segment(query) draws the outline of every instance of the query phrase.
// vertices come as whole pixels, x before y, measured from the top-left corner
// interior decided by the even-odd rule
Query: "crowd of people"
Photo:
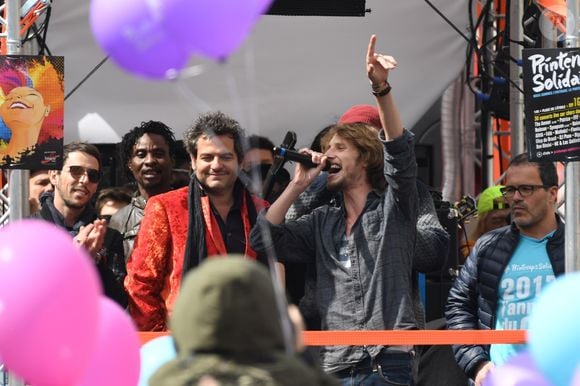
[[[325,346],[314,352],[297,344],[302,321],[286,308],[287,301],[278,290],[300,283],[297,298],[289,297],[298,304],[309,330],[413,330],[426,328],[417,274],[440,270],[447,260],[450,236],[440,223],[428,187],[418,180],[412,133],[403,127],[388,78],[397,63],[393,57],[375,53],[376,36],[371,36],[366,57],[366,71],[377,106],[355,105],[319,134],[310,149],[302,149],[315,166],[297,163],[292,177],[283,167],[277,172],[267,193],[261,184],[276,160],[271,140],[255,135],[248,138],[238,121],[218,111],[200,115],[184,133],[184,144],[191,162],[189,183],[177,189],[172,185],[172,170],[176,169],[177,142],[172,129],[157,121],[144,122],[124,135],[120,147],[121,163],[134,188],[116,187],[96,191],[102,175],[101,155],[94,145],[78,141],[64,146],[62,170],[34,171],[30,177],[30,208],[32,215],[68,230],[73,242],[86,249],[97,267],[105,293],[128,311],[140,331],[172,331],[177,346],[178,358],[160,369],[151,380],[151,385],[230,384],[275,385],[418,385],[422,368],[420,352],[410,345]],[[525,329],[531,303],[545,285],[564,272],[564,226],[555,211],[558,183],[554,164],[531,162],[524,153],[512,159],[502,184],[482,192],[478,204],[480,226],[473,234],[465,262],[450,291],[446,311],[447,329]],[[515,345],[460,345],[452,347],[456,362],[441,364],[441,373],[448,365],[461,370],[475,385],[481,385],[487,374],[522,348]]]

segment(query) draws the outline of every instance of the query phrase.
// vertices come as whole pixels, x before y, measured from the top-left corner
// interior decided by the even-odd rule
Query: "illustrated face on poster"
[[[18,87],[11,90],[6,97],[4,102],[0,107],[0,114],[6,126],[17,130],[21,128],[31,128],[40,130],[45,117],[49,115],[50,106],[46,106],[42,95],[35,89],[27,87]]]
[[[63,67],[64,61],[63,57],[8,56],[10,57],[0,57],[0,167],[5,168],[30,169],[51,169],[58,168],[62,165],[64,85]]]

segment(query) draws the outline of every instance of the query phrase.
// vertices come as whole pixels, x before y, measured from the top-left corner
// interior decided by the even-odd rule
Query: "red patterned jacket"
[[[182,274],[188,223],[188,186],[152,197],[148,200],[141,226],[134,245],[134,249],[127,263],[127,276],[125,280],[125,287],[129,295],[129,311],[140,331],[162,331],[167,330],[166,322],[180,289]],[[202,197],[202,206],[206,228],[206,244],[208,256],[223,255],[227,254],[218,224],[212,213],[208,197]],[[246,209],[242,214],[246,236],[246,256],[255,259],[256,253],[249,248],[249,221]],[[269,204],[265,201],[252,195],[253,202],[258,212]]]

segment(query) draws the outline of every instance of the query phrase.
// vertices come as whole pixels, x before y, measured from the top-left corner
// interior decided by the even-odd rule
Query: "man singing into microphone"
[[[267,210],[260,213],[256,226],[251,233],[251,246],[258,251],[268,249],[270,238],[262,237],[264,227],[270,227],[271,239],[279,259],[284,262],[306,262],[309,256],[316,256],[316,297],[322,330],[361,330],[416,329],[417,325],[413,310],[411,273],[416,231],[417,210],[416,169],[412,134],[403,129],[388,81],[389,71],[397,65],[393,57],[376,54],[374,49],[376,40],[374,34],[370,39],[366,61],[367,72],[377,103],[383,128],[378,136],[374,129],[364,124],[335,125],[322,140],[324,154],[311,152],[311,157],[317,168],[309,168],[301,164],[297,165],[294,178],[275,203]],[[321,362],[326,371],[337,376],[344,385],[375,384],[398,384],[411,385],[413,353],[410,346],[333,346],[321,348]],[[284,223],[285,214],[292,203],[312,182],[325,166],[327,159],[332,163],[327,183],[328,188],[340,192],[343,198],[339,207],[325,205],[294,221]]]

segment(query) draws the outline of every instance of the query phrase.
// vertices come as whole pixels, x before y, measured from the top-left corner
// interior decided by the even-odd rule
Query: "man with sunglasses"
[[[554,164],[528,161],[527,154],[519,154],[510,163],[505,178],[505,186],[500,189],[510,209],[512,224],[484,234],[476,243],[450,292],[446,309],[448,329],[475,329],[490,330],[527,329],[529,314],[534,300],[545,287],[565,270],[564,224],[556,213],[558,178]],[[499,366],[521,349],[523,345],[504,344],[500,345],[454,345],[454,353],[458,364],[475,385],[481,385],[494,366]]]
[[[80,247],[84,247],[94,260],[106,295],[125,308],[127,304],[127,297],[120,280],[125,270],[122,245],[111,246],[106,249],[103,248],[104,239],[108,229],[106,220],[97,218],[97,213],[91,202],[96,192],[100,177],[101,160],[100,152],[94,145],[82,142],[74,142],[64,146],[62,170],[49,170],[50,181],[54,188],[54,192],[45,193],[42,198],[42,209],[32,217],[48,221],[67,230],[71,235],[75,243]],[[117,262],[123,262],[122,267],[117,267]]]

